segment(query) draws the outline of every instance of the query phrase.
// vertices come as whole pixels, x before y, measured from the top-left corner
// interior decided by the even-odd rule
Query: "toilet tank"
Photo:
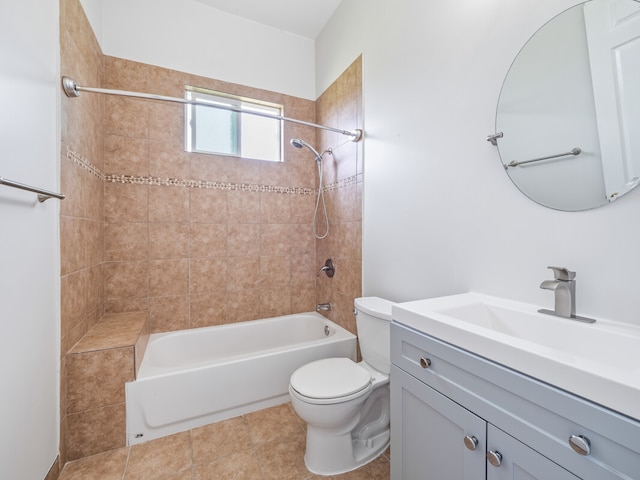
[[[362,297],[354,300],[356,315],[356,324],[358,337],[363,360],[377,370],[386,374],[390,372],[390,335],[391,309],[393,302],[377,297]]]

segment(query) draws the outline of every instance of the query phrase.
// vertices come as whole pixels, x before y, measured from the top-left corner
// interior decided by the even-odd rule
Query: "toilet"
[[[389,419],[390,415],[389,388],[391,302],[377,297],[364,297],[355,300],[356,326],[363,360],[357,364],[348,358],[328,358],[315,361],[298,368],[290,378],[289,391],[293,409],[307,424],[306,450],[304,460],[309,471],[321,475],[335,475],[353,470],[373,460],[388,447],[390,439]]]

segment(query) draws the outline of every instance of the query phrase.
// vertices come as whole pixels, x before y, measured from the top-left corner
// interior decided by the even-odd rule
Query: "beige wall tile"
[[[149,140],[161,140],[165,142],[170,143],[173,149],[178,150],[184,148],[184,107],[176,104],[153,102],[149,102],[148,106],[149,114]]]
[[[263,318],[260,302],[260,289],[247,289],[227,292],[226,308],[227,312],[227,323],[232,323],[249,320],[253,320]]]
[[[292,270],[295,268],[293,258],[287,255],[283,255],[279,256],[260,256],[260,275],[261,279],[260,284],[266,286],[288,286],[293,281]]]
[[[286,186],[290,185],[290,169],[288,163],[284,162],[280,162],[262,161],[260,165],[260,183],[265,185],[282,186]]]
[[[125,403],[68,415],[67,420],[68,425],[67,440],[68,458],[72,460],[125,446],[126,441],[125,424]]]
[[[134,354],[133,347],[128,347],[67,355],[68,380],[67,403],[67,413],[74,413],[121,403],[125,401],[124,383],[134,380]]]
[[[138,298],[146,298],[149,293],[149,265],[147,261],[129,261],[125,262],[109,262],[105,263],[104,276],[105,274],[105,300],[116,300]]]
[[[196,293],[203,293],[217,291],[226,291],[227,287],[227,260],[223,257],[212,257],[208,258],[190,259],[189,278],[189,291],[191,294]]]
[[[167,178],[186,179],[190,178],[190,154],[178,149],[173,148],[175,142],[168,142],[164,140],[153,140],[149,142],[149,174],[154,177]],[[198,177],[193,179],[200,179]]]
[[[230,224],[227,229],[227,256],[241,256],[258,255],[261,249],[260,246],[261,238],[260,234],[261,228],[259,224]]]
[[[175,222],[173,223],[187,222],[189,217],[189,190],[183,187],[167,186],[151,186],[149,189],[149,221],[154,222]]]
[[[316,202],[317,199],[315,194],[313,195],[296,195],[291,198],[291,210],[290,223],[299,224],[311,224],[314,214]]]
[[[176,296],[188,294],[189,276],[189,261],[186,259],[169,259],[165,260],[149,260],[149,295],[153,297],[166,296]]]
[[[134,99],[115,96],[109,96],[105,98],[105,108],[104,131],[104,135],[117,135],[135,138],[148,138],[149,128],[149,103],[144,100]]]
[[[83,236],[83,225],[86,221],[76,217],[60,216],[60,232],[61,254],[60,263],[61,261],[61,275],[66,275],[74,272],[86,266],[86,245]]]
[[[291,290],[287,287],[275,287],[271,288],[261,288],[259,291],[260,297],[259,309],[260,313],[258,318],[270,318],[289,314],[291,310]]]
[[[104,239],[104,255],[106,261],[147,260],[149,253],[149,225],[146,223],[107,223],[105,226]]]
[[[190,257],[195,258],[225,256],[227,255],[227,225],[220,224],[192,223],[190,226]]]
[[[105,221],[110,222],[148,222],[149,218],[149,187],[146,185],[124,184],[107,182],[104,187],[105,193]]]
[[[315,282],[310,283],[293,285],[291,288],[290,304],[291,308],[291,313],[309,312],[315,310],[315,305],[320,302],[316,302],[316,288]]]
[[[149,143],[147,139],[143,138],[134,138],[118,135],[105,135],[105,141],[104,154],[105,174],[123,174],[139,176],[149,175]]]
[[[216,291],[203,294],[192,294],[190,297],[190,328],[196,328],[223,324],[227,322],[227,316],[228,306],[227,293],[223,291]]]
[[[261,214],[260,218],[262,223],[289,223],[291,220],[292,211],[291,206],[291,194],[273,193],[261,193]]]
[[[227,257],[227,291],[236,291],[257,288],[261,285],[260,262],[260,256],[256,256],[240,257]]]
[[[316,263],[316,254],[296,254],[291,256],[291,274],[290,279],[292,285],[311,283],[315,282],[317,273],[322,266],[320,259],[317,266]]]
[[[227,195],[227,220],[229,224],[248,223],[261,223],[261,197],[260,193],[253,192],[233,191],[229,191]]]
[[[87,312],[86,300],[87,296],[87,271],[81,270],[61,278],[61,337],[64,338],[75,327],[83,321]]]
[[[148,223],[149,235],[149,259],[189,258],[189,224],[181,223]]]
[[[186,329],[190,328],[189,319],[189,295],[183,295],[180,296],[151,297],[149,300],[150,318],[150,323],[151,333],[156,333]]]
[[[121,313],[130,312],[147,311],[149,308],[149,298],[145,296],[140,298],[119,298],[110,300],[105,298],[104,309],[104,313]]]
[[[236,162],[236,159],[227,157],[220,155],[192,153],[186,154],[190,163],[190,174],[192,179],[199,180],[221,182],[221,183],[228,182],[228,172],[231,167],[232,162]]]
[[[87,314],[93,314],[97,317],[93,323],[99,319],[103,313],[104,295],[104,264],[100,263],[89,267],[88,272],[86,307]]]
[[[191,222],[226,224],[227,218],[227,192],[223,190],[205,189],[198,189],[194,188],[189,191],[190,200],[189,205],[189,217]]]
[[[84,216],[85,212],[86,204],[84,200],[85,191],[84,189],[85,175],[87,175],[82,168],[74,163],[71,159],[67,158],[66,149],[70,144],[62,144],[61,153],[60,191],[64,193],[65,197],[64,201],[60,202],[60,214],[65,216],[80,217]]]
[[[261,238],[260,253],[263,255],[288,255],[291,251],[291,226],[288,224],[261,224]]]

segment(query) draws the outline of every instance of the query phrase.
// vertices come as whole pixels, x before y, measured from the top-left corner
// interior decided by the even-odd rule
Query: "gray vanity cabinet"
[[[640,422],[631,419],[400,324],[393,321],[391,329],[391,480],[640,480]],[[570,445],[569,438],[588,443],[588,452],[577,453]]]
[[[486,422],[480,418],[400,369],[392,365],[391,376],[393,380],[391,391],[392,417],[392,454],[391,479],[478,480],[478,472],[484,472],[485,459],[484,450],[486,443]],[[467,436],[471,439],[475,438],[477,446],[473,450],[466,447],[463,439]]]
[[[579,478],[491,424],[487,424],[488,447],[487,471],[486,480],[580,480]],[[490,455],[496,455],[496,451],[500,453],[501,461],[499,465],[491,464]],[[492,456],[491,459],[497,458]]]

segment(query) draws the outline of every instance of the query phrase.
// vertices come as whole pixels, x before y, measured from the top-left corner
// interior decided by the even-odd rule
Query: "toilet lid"
[[[329,358],[312,362],[297,369],[292,375],[290,381],[291,387],[305,397],[323,399],[342,397],[353,394],[366,388],[371,382],[371,376],[369,372],[348,358]]]

